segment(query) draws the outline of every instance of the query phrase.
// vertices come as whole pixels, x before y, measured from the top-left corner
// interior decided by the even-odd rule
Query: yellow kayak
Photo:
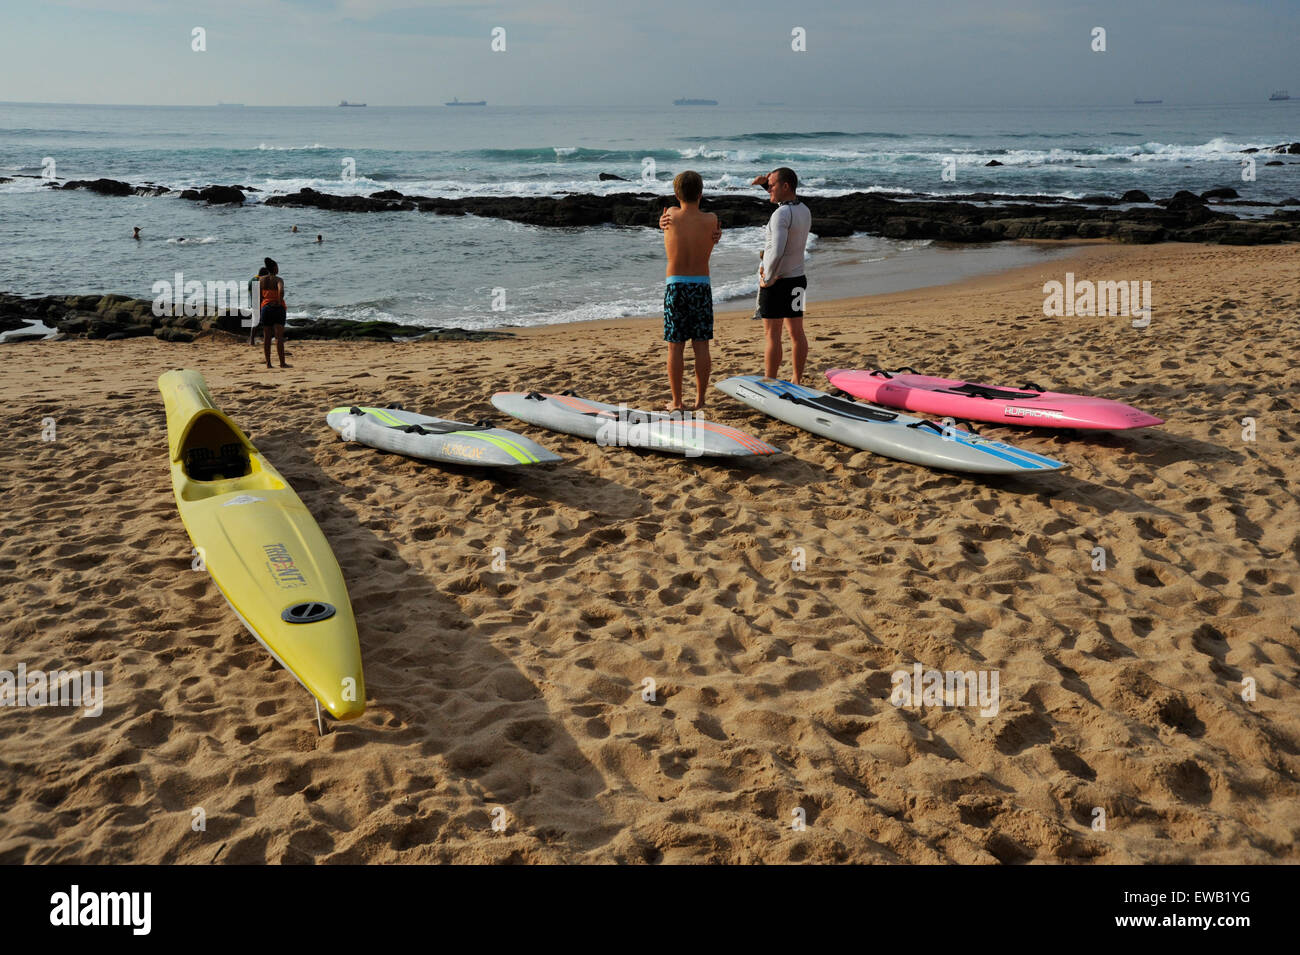
[[[166,408],[172,482],[181,518],[210,575],[236,614],[273,657],[295,676],[328,712],[338,719],[353,719],[364,712],[365,690],[356,625],[342,573],[325,536],[296,493],[231,420],[215,407],[201,374],[189,370],[166,372],[158,380]]]

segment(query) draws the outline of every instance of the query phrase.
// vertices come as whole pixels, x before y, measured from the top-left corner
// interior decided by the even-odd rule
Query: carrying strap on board
[[[814,398],[807,398],[783,392],[779,397],[794,404],[813,408],[855,420],[883,422],[895,421],[899,416],[895,413],[869,407],[858,403],[827,395]]]

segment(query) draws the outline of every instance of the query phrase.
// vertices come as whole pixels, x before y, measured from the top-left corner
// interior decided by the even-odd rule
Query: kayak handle
[[[910,366],[903,366],[892,370],[879,369],[871,370],[870,375],[892,379],[894,375],[902,373],[921,374]]]

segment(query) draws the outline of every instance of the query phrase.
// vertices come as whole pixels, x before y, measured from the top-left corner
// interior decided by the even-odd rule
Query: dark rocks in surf
[[[1203,241],[1253,244],[1300,241],[1300,230],[1291,214],[1271,203],[1223,198],[1211,210],[1206,199],[1229,194],[1222,190],[1209,190],[1202,196],[1185,190],[1156,201],[1141,190],[1130,190],[1118,199],[1093,194],[1080,201],[1057,196],[978,193],[942,195],[887,192],[804,198],[813,216],[813,233],[826,237],[839,237],[861,232],[888,237],[970,243],[1019,239],[1110,238],[1126,242]],[[419,211],[441,215],[472,215],[549,227],[587,227],[603,225],[656,228],[662,208],[675,200],[657,193],[569,194],[558,198],[485,196],[455,199],[407,195],[389,189],[366,196],[337,196],[306,188],[293,194],[268,197],[266,205],[357,212]],[[701,208],[718,214],[724,228],[763,226],[771,216],[772,206],[764,199],[747,195],[706,196]],[[1225,209],[1225,205],[1248,205],[1274,209],[1268,217],[1241,220]],[[111,194],[122,194],[118,185],[111,185]]]
[[[1300,154],[1300,143],[1291,143],[1287,144],[1280,144],[1275,146],[1262,148],[1252,147],[1241,150],[1242,153],[1249,154],[1262,153],[1287,154]]]
[[[246,198],[244,192],[236,186],[210,185],[200,190],[192,189],[185,190],[179,195],[183,199],[194,201],[205,201],[210,205],[222,204],[237,205],[243,204]]]
[[[56,331],[60,338],[115,340],[151,336],[163,342],[186,343],[201,337],[231,333],[246,342],[247,331],[239,314],[214,317],[183,315],[153,315],[153,302],[118,294],[54,296],[31,298],[0,292],[0,332],[33,327],[39,322]],[[413,340],[488,341],[514,337],[510,332],[472,330],[423,325],[407,325],[389,322],[359,322],[344,320],[290,319],[291,337],[298,340],[343,340],[386,341]]]
[[[613,174],[602,172],[598,176],[598,181],[620,181],[624,182],[629,181],[626,178]]]
[[[1005,165],[999,161],[994,159],[989,161],[985,163],[985,167],[999,167]]]
[[[295,193],[267,198],[264,203],[269,206],[312,207],[334,211],[363,212],[407,211],[415,208],[414,204],[407,199],[376,198],[376,194],[371,196],[345,195],[335,195],[323,193],[310,188],[306,188]],[[402,195],[389,190],[387,192],[399,197]]]
[[[1234,189],[1230,187],[1218,187],[1203,192],[1199,195],[1202,200],[1223,199],[1234,199],[1239,198],[1239,193]]]
[[[83,189],[103,195],[116,196],[127,196],[135,194],[135,188],[128,183],[104,178],[93,180],[74,180],[63,183],[61,187],[53,183],[49,184],[53,188],[61,188],[65,190]]]

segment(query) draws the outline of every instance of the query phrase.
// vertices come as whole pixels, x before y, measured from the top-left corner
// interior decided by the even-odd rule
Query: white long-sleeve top
[[[765,246],[762,261],[764,281],[769,284],[780,278],[798,277],[805,274],[804,257],[806,244],[811,226],[811,212],[801,201],[782,202],[771,216],[765,228]]]

